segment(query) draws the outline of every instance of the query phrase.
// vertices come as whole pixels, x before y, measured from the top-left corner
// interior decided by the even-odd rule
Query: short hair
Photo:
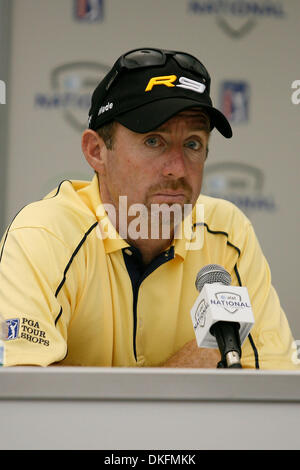
[[[108,150],[112,150],[115,131],[116,125],[116,121],[110,121],[109,123],[105,124],[96,130],[98,134],[103,140]]]

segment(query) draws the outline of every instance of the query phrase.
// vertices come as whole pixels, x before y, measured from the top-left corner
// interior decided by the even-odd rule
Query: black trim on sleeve
[[[60,311],[58,315],[55,320],[55,327],[57,323],[62,314],[62,307],[61,305]]]
[[[57,196],[59,193],[61,186],[64,182],[69,182],[72,186],[72,181],[68,180],[63,180],[59,185],[55,194],[49,198],[47,199],[51,199]],[[46,199],[41,199],[44,200]]]
[[[238,271],[237,264],[235,264],[234,269],[239,285],[239,286],[243,286],[242,285],[239,273]]]
[[[88,230],[84,235],[71,256],[71,257],[64,270],[63,277],[63,278],[56,290],[55,295],[55,297],[57,297],[66,280],[66,275],[75,257],[84,243],[86,241],[87,237],[98,224],[98,222],[95,222]],[[62,314],[62,307],[55,321],[55,326]]]
[[[255,368],[257,369],[261,368],[259,366],[259,360],[258,351],[255,344],[253,339],[251,333],[249,333],[248,336],[250,343],[254,353],[255,361]],[[237,266],[237,264],[235,264],[234,269],[235,272],[238,280],[239,285],[242,286],[241,280],[240,277]]]
[[[241,254],[241,250],[238,247],[233,244],[228,240],[229,236],[230,235],[226,232],[222,231],[215,231],[210,229],[206,223],[202,224],[200,224],[205,226],[208,232],[214,234],[219,234],[223,235],[227,237],[227,245],[233,247],[238,253],[239,258]],[[261,368],[259,366],[259,358],[258,351],[255,344],[253,339],[250,333],[249,333],[248,337],[252,348],[254,353],[255,363],[255,368],[257,369]],[[234,267],[234,269],[238,282],[239,286],[242,286],[242,284],[239,272],[237,266],[237,262]],[[193,229],[196,225],[200,225],[198,224],[194,224]]]
[[[63,278],[55,292],[55,296],[56,298],[63,285],[66,279],[66,275],[69,268],[74,258],[85,241],[90,232],[97,226],[98,222],[95,222],[88,230],[85,234],[73,253],[64,271]],[[0,255],[0,264],[3,256],[4,249],[10,228],[13,222],[16,218],[18,214],[30,204],[27,204],[17,212],[7,229],[4,240]],[[48,199],[55,198],[59,194],[61,187],[63,183],[68,182],[72,185],[72,182],[69,180],[64,180],[60,182],[60,183],[55,194]],[[56,325],[63,312],[62,306],[60,311],[55,320],[55,325]],[[39,201],[44,201],[44,198]]]
[[[253,339],[251,333],[249,333],[248,337],[254,353],[255,359],[255,367],[256,369],[260,369],[259,362],[259,358],[258,351],[255,344]]]

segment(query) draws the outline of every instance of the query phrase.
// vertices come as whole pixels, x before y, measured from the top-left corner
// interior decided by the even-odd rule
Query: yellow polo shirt
[[[296,369],[292,359],[295,355],[293,340],[287,320],[271,282],[270,271],[256,238],[250,222],[235,206],[224,200],[201,196],[198,202],[204,205],[204,224],[197,220],[197,214],[193,211],[190,232],[175,240],[168,250],[160,255],[146,268],[142,265],[139,252],[130,246],[117,234],[102,210],[97,177],[90,182],[78,181],[65,181],[44,199],[28,205],[19,212],[4,235],[0,245],[0,311],[5,318],[8,328],[8,336],[5,342],[5,365],[37,365],[46,366],[52,363],[61,362],[66,365],[99,366],[159,366],[194,337],[190,311],[198,295],[195,285],[196,275],[203,266],[211,263],[220,264],[232,275],[232,285],[244,285],[248,288],[256,323],[242,346],[242,366],[250,368],[281,369]],[[203,246],[197,250],[188,248],[192,234],[202,230]],[[116,236],[102,237],[107,229]]]

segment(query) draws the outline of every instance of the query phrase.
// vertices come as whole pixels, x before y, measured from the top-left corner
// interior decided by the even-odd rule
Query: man
[[[190,312],[198,294],[195,285],[196,275],[203,266],[213,263],[222,265],[231,275],[233,285],[247,285],[255,317],[255,324],[242,349],[242,366],[252,368],[294,368],[291,331],[271,282],[269,269],[248,219],[232,203],[200,195],[203,170],[208,151],[209,135],[215,126],[227,139],[232,136],[231,127],[223,114],[213,107],[210,97],[210,77],[203,64],[189,54],[155,49],[137,49],[121,56],[93,93],[88,128],[82,135],[82,148],[87,161],[96,173],[92,182],[65,181],[46,198],[24,208],[16,217],[4,235],[0,248],[0,310],[5,316],[9,331],[6,347],[5,365],[48,365],[52,364],[94,366],[149,366],[216,367],[220,357],[218,350],[207,350],[196,346]]]

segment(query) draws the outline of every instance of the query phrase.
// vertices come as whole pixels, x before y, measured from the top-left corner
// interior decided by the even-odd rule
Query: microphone
[[[241,346],[248,335],[254,323],[254,318],[247,289],[246,287],[231,286],[231,277],[224,267],[215,264],[211,264],[204,267],[198,272],[195,283],[199,295],[190,311],[198,347],[214,348],[218,347],[221,354],[221,360],[218,364],[218,368],[222,367],[227,368],[242,368],[240,361],[242,353]]]

